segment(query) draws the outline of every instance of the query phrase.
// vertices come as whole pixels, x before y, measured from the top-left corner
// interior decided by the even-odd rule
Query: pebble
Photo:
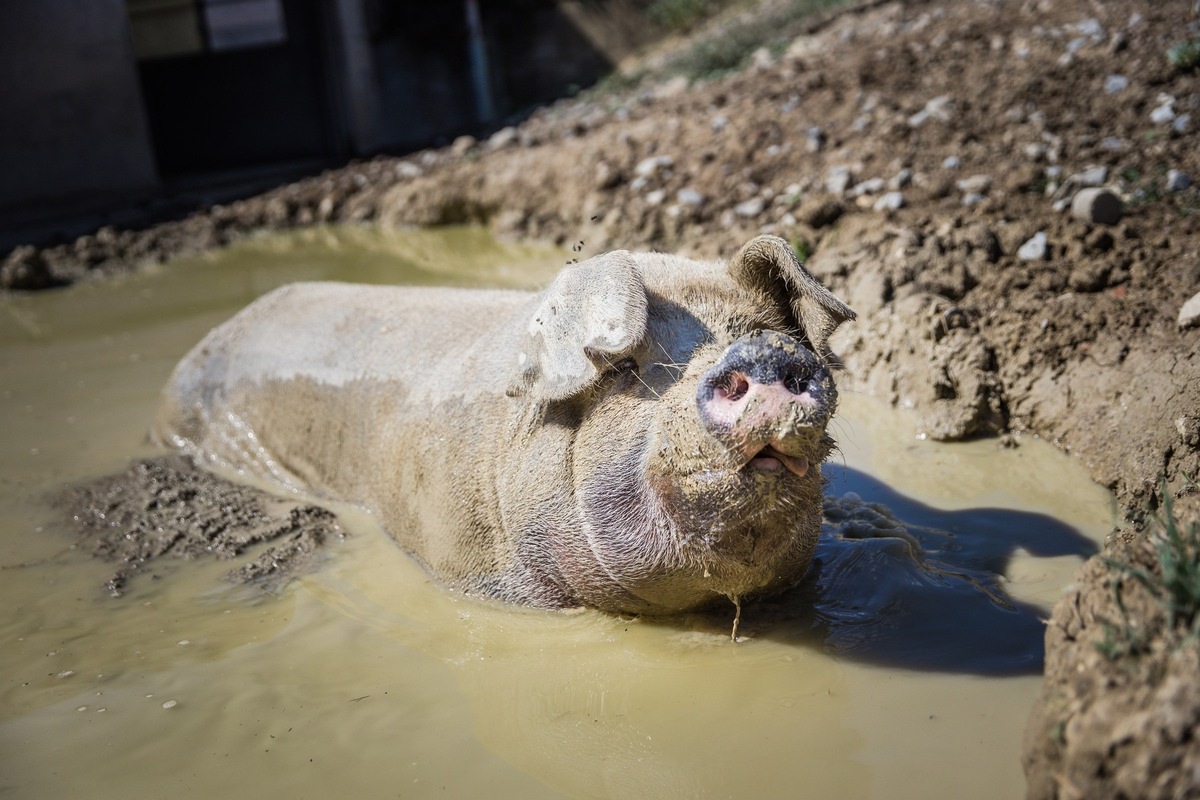
[[[499,130],[488,139],[488,147],[494,150],[501,149],[510,145],[516,142],[518,138],[518,132],[516,128],[512,126],[508,126]]]
[[[814,126],[806,129],[806,147],[807,151],[814,154],[820,152],[824,147],[826,141],[826,137],[823,131],[820,127]]]
[[[394,171],[397,177],[403,179],[411,179],[419,177],[424,174],[424,170],[419,166],[411,162],[400,162],[394,167]]]
[[[1108,174],[1108,169],[1104,166],[1093,166],[1072,176],[1071,179],[1079,185],[1089,187],[1094,187],[1103,186],[1107,180]]]
[[[852,175],[850,169],[846,167],[832,167],[829,171],[825,183],[826,190],[835,195],[843,195],[849,188],[852,181]]]
[[[943,121],[948,121],[951,117],[954,106],[952,97],[947,94],[930,99],[923,109],[910,116],[907,121],[909,126],[914,128],[922,126],[931,119]]]
[[[883,194],[874,204],[875,211],[894,211],[903,208],[906,204],[903,194],[897,191],[893,191]]]
[[[1191,115],[1187,113],[1178,116],[1172,123],[1172,131],[1177,134],[1182,135],[1190,131],[1191,127]]]
[[[763,199],[760,196],[738,204],[734,207],[734,212],[739,216],[745,218],[751,218],[759,216],[763,211],[765,207]]]
[[[673,159],[668,156],[653,156],[642,160],[636,166],[634,172],[637,177],[646,178],[650,178],[661,168],[670,168],[673,164]]]
[[[653,207],[661,204],[665,198],[666,192],[660,189],[649,192],[645,196],[645,200],[647,204]]]
[[[1193,182],[1190,176],[1179,170],[1173,169],[1168,171],[1167,176],[1167,191],[1172,192],[1177,192],[1182,191],[1190,187]]]
[[[911,184],[913,179],[913,171],[907,168],[903,168],[888,180],[887,188],[894,191],[905,188]]]
[[[1167,103],[1157,107],[1151,112],[1150,117],[1151,121],[1157,124],[1164,124],[1172,122],[1177,118],[1171,103]]]
[[[968,207],[980,204],[986,199],[985,195],[978,193],[969,192],[964,194],[961,201],[963,206]]]
[[[958,169],[961,165],[961,160],[957,155],[952,155],[945,158],[942,163],[943,168],[948,169]]]
[[[1200,326],[1200,292],[1190,298],[1187,302],[1183,304],[1178,317],[1178,323],[1181,328],[1188,328]]]
[[[849,190],[850,197],[858,197],[864,195],[872,195],[877,194],[882,191],[886,186],[886,182],[881,178],[872,178],[857,184]]]
[[[1109,94],[1115,94],[1121,92],[1128,88],[1129,83],[1128,79],[1123,75],[1117,74],[1113,74],[1106,77],[1104,84],[1104,91]]]
[[[729,124],[729,119],[722,115],[714,117],[710,125],[711,129],[714,133],[718,133],[725,129]]]
[[[176,700],[169,700],[161,704],[163,709],[170,709],[176,707],[178,704]]]
[[[463,135],[456,138],[453,142],[450,148],[451,154],[457,157],[462,157],[476,145],[476,140],[473,136],[467,135]]]
[[[1017,252],[1017,257],[1022,261],[1034,261],[1045,260],[1049,253],[1048,236],[1044,231],[1040,231],[1020,246]]]
[[[1039,142],[1035,142],[1026,145],[1023,149],[1024,155],[1031,161],[1040,161],[1045,158],[1048,150],[1046,144]]]
[[[1123,204],[1119,197],[1109,189],[1101,187],[1092,187],[1083,189],[1076,193],[1071,203],[1071,214],[1078,219],[1088,222],[1109,225],[1113,225],[1120,221],[1123,211]]]
[[[984,195],[989,191],[993,182],[991,176],[980,174],[975,175],[956,181],[956,187],[965,194]]]
[[[1100,141],[1099,145],[1102,149],[1110,151],[1120,151],[1125,149],[1125,143],[1119,138],[1115,136],[1108,136]]]
[[[676,195],[676,199],[679,203],[690,206],[698,207],[704,204],[705,198],[702,194],[695,190],[690,188],[683,188],[678,191]]]

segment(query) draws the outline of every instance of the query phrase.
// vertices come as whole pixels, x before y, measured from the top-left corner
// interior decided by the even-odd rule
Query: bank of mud
[[[837,14],[773,49],[760,50],[740,72],[691,82],[681,77],[598,91],[549,108],[485,141],[461,140],[447,149],[355,164],[145,231],[101,230],[68,245],[14,250],[3,263],[0,280],[9,289],[40,289],[219,246],[257,231],[332,222],[402,226],[476,222],[502,236],[556,241],[587,255],[615,247],[662,249],[697,256],[726,256],[755,232],[778,232],[808,255],[809,267],[860,313],[859,321],[839,340],[847,368],[842,384],[915,409],[923,416],[919,434],[945,439],[1001,434],[1012,444],[1025,434],[1045,437],[1084,462],[1096,480],[1113,491],[1134,530],[1162,505],[1164,485],[1184,523],[1200,516],[1200,328],[1187,311],[1200,286],[1200,189],[1181,178],[1200,179],[1200,101],[1195,74],[1171,64],[1166,51],[1179,40],[1200,37],[1189,3],[1101,4],[1082,1],[959,2],[871,5]],[[1048,633],[1047,683],[1028,744],[1031,791],[1038,796],[1120,796],[1126,783],[1079,784],[1078,764],[1100,777],[1115,774],[1111,739],[1119,714],[1090,715],[1119,691],[1148,702],[1151,717],[1191,701],[1167,691],[1173,670],[1128,653],[1096,661],[1106,628],[1094,620],[1116,619],[1113,570],[1094,560],[1055,616],[1091,597],[1098,604],[1084,635]],[[1198,785],[1192,740],[1132,736],[1138,758]],[[1069,209],[1077,192],[1106,187],[1123,201],[1115,218],[1096,208]],[[1195,678],[1194,640],[1171,640],[1166,659]],[[1133,677],[1076,682],[1071,675],[1106,676],[1107,663]],[[1181,784],[1145,785],[1133,795],[1168,796]],[[1168,641],[1148,611],[1131,622]],[[1138,556],[1118,547],[1107,558],[1127,561]],[[1161,574],[1161,563],[1151,557],[1143,569]]]

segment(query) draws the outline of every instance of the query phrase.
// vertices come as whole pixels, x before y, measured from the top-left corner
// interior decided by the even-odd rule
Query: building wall
[[[71,201],[134,194],[153,188],[158,181],[145,117],[123,0],[1,0],[0,5],[0,209],[51,200]]]

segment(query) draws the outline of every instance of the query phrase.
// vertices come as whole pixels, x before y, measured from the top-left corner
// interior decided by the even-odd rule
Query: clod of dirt
[[[333,512],[317,506],[278,498],[255,489],[230,482],[197,468],[190,459],[178,454],[136,461],[126,471],[71,489],[64,506],[71,510],[71,522],[96,557],[120,564],[105,585],[114,596],[122,594],[129,581],[162,557],[193,559],[208,556],[232,560],[259,546],[266,545],[252,560],[230,571],[227,577],[236,582],[265,581],[274,588],[313,564],[316,553],[332,539],[344,537]]]

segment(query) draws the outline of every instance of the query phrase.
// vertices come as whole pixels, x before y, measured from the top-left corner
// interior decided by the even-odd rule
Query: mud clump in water
[[[196,559],[211,555],[219,559],[234,559],[255,548],[265,546],[254,558],[227,573],[232,582],[258,582],[276,588],[295,574],[310,567],[325,544],[344,535],[333,513],[320,507],[279,498],[252,488],[232,483],[196,467],[189,458],[174,455],[136,461],[125,471],[70,490],[65,506],[71,510],[71,522],[95,556],[120,565],[105,584],[115,597],[123,593],[130,580],[160,558]]]

